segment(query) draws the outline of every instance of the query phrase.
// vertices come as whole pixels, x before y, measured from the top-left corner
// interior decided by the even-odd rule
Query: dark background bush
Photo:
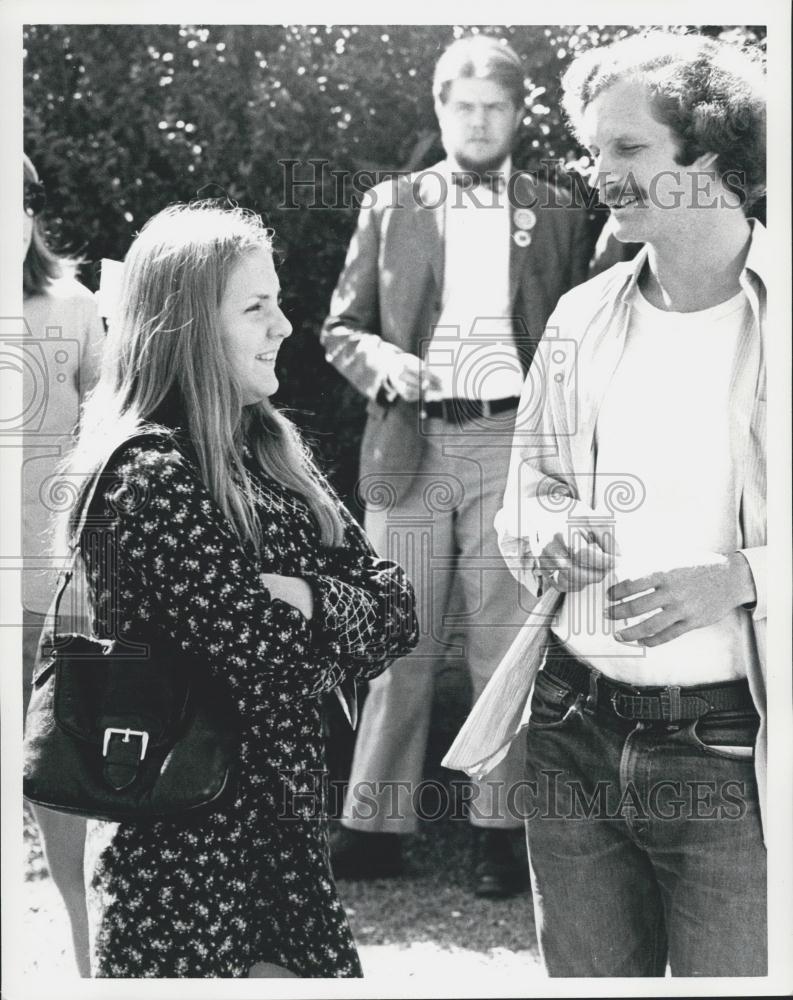
[[[25,30],[25,146],[48,188],[48,220],[55,242],[85,257],[84,282],[96,289],[100,257],[122,259],[137,229],[154,213],[173,201],[224,195],[263,213],[274,227],[283,256],[282,277],[286,310],[296,330],[281,353],[279,402],[293,409],[343,496],[350,501],[355,481],[363,401],[325,362],[317,338],[354,224],[354,207],[307,208],[316,198],[303,188],[295,210],[277,210],[285,195],[281,159],[325,161],[326,199],[334,200],[332,171],[383,170],[427,165],[442,156],[431,101],[431,76],[438,55],[453,38],[472,29],[506,37],[525,61],[528,91],[526,117],[515,155],[516,166],[537,169],[543,159],[575,160],[581,153],[561,122],[558,106],[558,78],[575,52],[637,30],[626,26],[487,26],[477,29],[449,26],[316,26],[34,25]],[[764,42],[763,27],[698,26],[700,31]],[[592,212],[592,241],[601,220]]]

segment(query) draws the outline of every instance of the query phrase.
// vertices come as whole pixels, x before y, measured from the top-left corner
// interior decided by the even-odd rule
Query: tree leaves
[[[316,337],[342,264],[355,214],[353,201],[330,208],[279,210],[284,191],[283,159],[327,160],[321,174],[334,203],[332,171],[417,169],[442,156],[432,104],[431,83],[435,61],[448,43],[470,29],[506,37],[524,61],[530,93],[525,122],[514,153],[517,166],[537,167],[542,159],[573,160],[581,154],[566,129],[559,110],[559,77],[573,53],[634,30],[627,26],[488,26],[477,29],[450,25],[40,25],[25,28],[25,146],[48,188],[48,222],[58,245],[79,250],[90,261],[123,258],[135,233],[150,216],[172,202],[223,194],[266,215],[284,252],[282,280],[286,310],[296,331],[283,348],[279,399],[305,414],[298,420],[308,432],[324,431],[317,444],[344,495],[353,493],[363,403],[326,363]],[[729,28],[749,38],[763,38],[763,28]],[[97,274],[87,267],[83,279],[96,288]]]

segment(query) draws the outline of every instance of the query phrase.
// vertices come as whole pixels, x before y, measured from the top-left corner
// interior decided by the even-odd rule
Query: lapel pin
[[[527,231],[533,229],[537,221],[537,217],[531,209],[525,208],[516,208],[513,213],[513,223],[518,230]]]
[[[512,238],[515,244],[519,247],[525,248],[530,244],[532,239],[530,234],[524,230],[518,229],[513,233]]]

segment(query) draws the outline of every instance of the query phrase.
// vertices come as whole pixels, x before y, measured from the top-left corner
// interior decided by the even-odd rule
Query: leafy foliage
[[[463,33],[477,30],[505,37],[523,58],[527,74],[526,115],[514,158],[519,167],[537,168],[543,159],[575,160],[581,153],[564,127],[558,107],[559,76],[575,52],[636,30],[626,26],[352,26],[45,25],[30,25],[25,32],[25,144],[48,189],[50,225],[57,243],[81,254],[89,263],[82,277],[94,289],[99,279],[93,263],[103,257],[122,259],[135,233],[147,218],[171,202],[224,195],[263,214],[274,228],[283,254],[282,275],[286,309],[296,331],[282,352],[280,402],[296,410],[295,417],[314,442],[343,495],[350,497],[355,480],[363,401],[325,362],[317,337],[353,229],[355,212],[344,185],[336,199],[334,171],[374,171],[423,166],[442,156],[430,97],[433,66],[444,47]],[[277,209],[285,200],[284,171],[278,160],[300,160],[293,175],[322,178],[324,196],[300,187],[293,209]],[[701,31],[763,42],[763,27],[699,27]],[[308,207],[323,199],[336,207]]]

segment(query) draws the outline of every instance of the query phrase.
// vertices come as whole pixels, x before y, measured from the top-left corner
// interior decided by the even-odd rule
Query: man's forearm
[[[338,323],[333,325],[327,324],[321,333],[321,342],[325,350],[326,360],[331,364],[364,395],[371,399],[376,397],[384,381],[392,355],[400,353],[400,349],[384,340],[377,334],[363,330],[351,328]]]

